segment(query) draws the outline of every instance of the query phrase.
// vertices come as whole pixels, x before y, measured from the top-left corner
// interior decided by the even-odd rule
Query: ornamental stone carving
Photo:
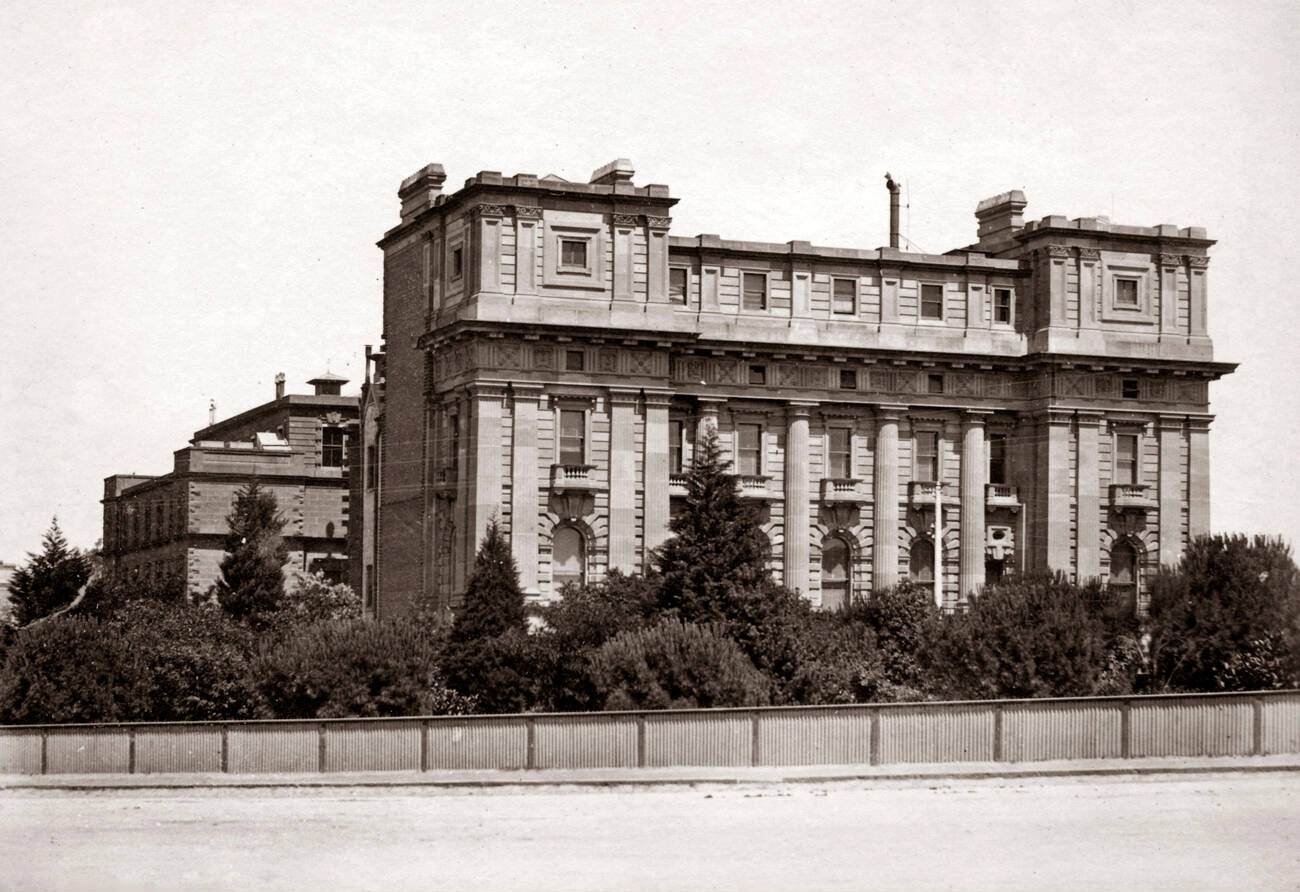
[[[1048,245],[1045,250],[1047,256],[1053,259],[1063,259],[1070,257],[1070,250],[1067,246],[1061,245]]]
[[[517,219],[525,220],[527,219],[536,220],[542,218],[542,209],[538,207],[524,206],[516,205],[512,207],[514,215]]]
[[[479,204],[474,209],[474,213],[480,216],[495,216],[499,217],[506,215],[506,208],[504,205],[490,204]]]
[[[1099,262],[1101,258],[1099,249],[1093,248],[1079,248],[1079,259],[1084,262]]]
[[[1181,266],[1183,261],[1182,255],[1174,254],[1166,254],[1162,253],[1160,256],[1160,264],[1163,266]]]
[[[649,228],[662,229],[666,229],[670,227],[671,221],[671,217],[653,216],[646,216],[646,223]]]
[[[1186,259],[1189,265],[1194,268],[1203,269],[1209,266],[1209,258],[1205,256],[1193,255],[1187,255]]]
[[[637,215],[619,214],[617,213],[613,215],[613,223],[617,226],[623,226],[634,227],[638,225],[639,221]]]

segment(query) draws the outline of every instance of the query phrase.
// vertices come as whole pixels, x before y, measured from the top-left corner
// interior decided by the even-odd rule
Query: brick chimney
[[[1020,190],[1013,190],[979,201],[975,213],[978,223],[977,233],[981,250],[994,251],[1009,247],[1014,233],[1023,228],[1024,223],[1023,212],[1027,202],[1024,192]]]
[[[275,384],[275,399],[278,400],[282,399],[285,395],[285,374],[281,372],[276,375],[274,380]]]
[[[398,191],[398,196],[401,202],[401,220],[407,222],[422,211],[432,206],[441,193],[446,177],[442,164],[434,163],[425,167],[403,180]]]

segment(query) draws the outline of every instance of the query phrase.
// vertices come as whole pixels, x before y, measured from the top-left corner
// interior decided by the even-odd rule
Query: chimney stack
[[[283,398],[285,394],[285,374],[282,371],[275,376],[275,399],[279,400]]]
[[[890,194],[890,222],[889,226],[890,234],[889,246],[894,249],[900,249],[899,202],[900,186],[893,180],[891,175],[886,172],[887,188]]]
[[[209,427],[214,425],[216,420],[216,407],[215,400],[210,399],[209,408]]]
[[[401,219],[404,224],[423,211],[432,206],[441,193],[446,177],[442,164],[433,163],[425,167],[403,180],[398,191],[398,196],[401,202]]]
[[[1027,202],[1024,192],[1020,190],[1011,190],[979,202],[975,212],[978,223],[977,235],[979,248],[986,252],[993,252],[1010,246],[1015,232],[1023,228],[1024,223],[1023,212]]]

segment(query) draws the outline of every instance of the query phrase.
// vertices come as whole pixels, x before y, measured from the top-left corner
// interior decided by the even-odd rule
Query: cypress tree
[[[220,564],[221,576],[215,587],[217,601],[225,611],[235,618],[259,625],[279,607],[284,595],[284,567],[289,555],[281,534],[286,521],[279,513],[274,493],[262,490],[255,479],[238,491],[232,511],[226,518],[229,530],[225,543],[226,555]]]
[[[519,585],[517,568],[508,544],[494,519],[490,524],[478,551],[474,567],[468,582],[463,606],[456,616],[452,628],[451,639],[459,643],[495,637],[510,631],[526,631],[526,619],[523,594]]]
[[[735,619],[744,607],[743,602],[771,582],[767,566],[772,546],[760,526],[756,512],[737,495],[735,478],[730,472],[730,462],[723,460],[715,431],[711,430],[698,442],[687,480],[687,493],[684,508],[670,523],[671,538],[659,549],[656,563],[664,579],[660,592],[660,606],[689,622],[714,622]]]
[[[15,625],[22,626],[48,615],[72,602],[91,576],[91,564],[89,558],[76,548],[70,548],[55,517],[43,537],[43,548],[39,554],[28,554],[28,563],[15,572],[9,583],[11,608]]]

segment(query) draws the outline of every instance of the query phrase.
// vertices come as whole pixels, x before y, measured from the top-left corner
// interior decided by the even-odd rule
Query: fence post
[[[430,768],[430,732],[431,720],[427,718],[421,721],[420,772],[427,772]]]
[[[136,767],[136,728],[131,725],[128,729],[128,774],[134,774]]]
[[[869,764],[878,766],[880,758],[880,719],[881,711],[879,707],[873,707],[870,712],[869,739]]]
[[[1131,699],[1125,698],[1121,705],[1121,757],[1127,759],[1132,758],[1132,741],[1131,718],[1132,703]]]
[[[220,768],[221,773],[228,773],[229,769],[229,725],[222,723],[221,728]]]
[[[1252,733],[1252,755],[1264,755],[1264,705],[1263,698],[1255,697],[1252,701],[1253,710]]]
[[[751,743],[750,762],[752,768],[761,765],[761,750],[759,726],[759,714],[756,710],[750,713],[751,725]]]
[[[43,727],[40,732],[41,736],[40,772],[43,776],[48,773],[48,728]]]
[[[318,773],[324,773],[326,762],[326,724],[323,722],[318,722]]]
[[[646,717],[644,713],[639,713],[636,718],[637,724],[637,767],[642,768],[646,767],[647,763],[647,746]]]
[[[531,717],[526,720],[527,742],[526,769],[537,769],[536,746],[536,719]]]
[[[993,740],[992,753],[993,761],[1000,762],[1004,760],[1004,744],[1003,740],[1004,732],[1004,705],[999,703],[994,706],[993,727]]]

